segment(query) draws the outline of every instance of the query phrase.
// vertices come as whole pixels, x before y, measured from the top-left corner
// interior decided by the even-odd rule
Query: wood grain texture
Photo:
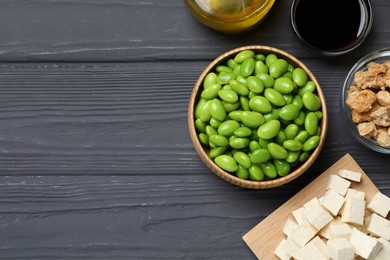
[[[253,31],[244,35],[228,36],[209,30],[193,19],[182,1],[174,0],[80,0],[2,0],[0,7],[0,259],[252,259],[256,258],[242,240],[242,235],[270,214],[346,153],[350,153],[381,191],[390,196],[389,157],[368,150],[357,143],[349,134],[340,112],[340,94],[343,81],[353,63],[367,53],[390,45],[390,2],[385,0],[372,1],[375,17],[373,29],[365,43],[353,53],[333,59],[317,56],[302,48],[293,36],[289,21],[290,1],[278,1],[262,24]],[[259,44],[280,48],[299,58],[314,73],[322,87],[328,105],[329,129],[324,149],[308,172],[285,186],[269,190],[246,190],[222,181],[203,164],[192,145],[187,128],[187,107],[190,95],[197,78],[209,62],[224,52],[240,46]]]

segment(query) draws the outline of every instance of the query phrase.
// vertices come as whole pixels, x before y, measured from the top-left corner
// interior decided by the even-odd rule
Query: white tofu
[[[287,253],[285,251],[286,244],[287,240],[285,239],[283,239],[278,245],[274,252],[274,254],[282,260],[290,260],[291,258],[291,256]]]
[[[299,251],[302,247],[297,244],[292,238],[287,238],[285,243],[284,246],[284,252],[292,257],[296,259],[300,259],[302,258],[299,253]]]
[[[318,236],[316,236],[306,245],[312,245],[316,246],[319,251],[325,256],[329,255],[328,254],[327,251],[327,247],[325,242]]]
[[[317,233],[317,229],[307,222],[304,222],[300,225],[299,225],[298,229],[293,232],[290,236],[300,247],[302,247],[308,243]]]
[[[380,216],[375,213],[372,213],[370,217],[367,224],[367,229],[369,233],[376,236],[381,237],[387,240],[390,240],[390,221]]]
[[[351,184],[351,182],[337,175],[333,174],[334,175],[330,175],[327,186],[327,190],[332,189],[339,193],[341,194],[339,195],[345,196],[347,191]]]
[[[303,210],[303,215],[311,225],[312,225],[318,230],[322,229],[325,226],[333,220],[333,218],[331,214],[319,204],[315,204],[308,208]]]
[[[348,224],[344,223],[337,223],[335,224],[334,224],[329,227],[330,233],[330,238],[333,239],[340,238],[344,238],[349,239],[352,233],[352,229]]]
[[[302,214],[302,213],[304,209],[302,206],[301,208],[299,208],[293,211],[292,213],[294,217],[298,224],[299,225],[300,225],[304,222],[304,218]]]
[[[341,223],[341,219],[340,217],[336,217],[336,218],[320,230],[318,234],[322,237],[326,239],[330,239],[331,238],[330,229],[331,226],[337,224],[337,223]]]
[[[319,204],[320,203],[318,199],[316,198],[318,197],[315,197],[303,205],[304,208],[309,208],[314,205],[317,204]]]
[[[323,255],[322,253],[315,245],[311,244],[307,244],[307,245],[300,249],[299,252],[302,258],[302,260],[328,260],[328,259],[327,255]]]
[[[378,254],[382,247],[382,244],[376,239],[367,235],[360,231],[355,228],[353,228],[352,234],[350,240],[349,240],[353,247],[356,254],[364,258],[365,259],[374,259],[374,257]]]
[[[364,224],[365,205],[365,201],[363,200],[358,199],[354,197],[349,198],[351,199],[346,200],[344,209],[343,210],[341,217],[342,222],[348,223],[360,226]]]
[[[354,248],[352,244],[345,238],[338,238],[334,239],[331,239],[327,241],[327,246],[328,256],[332,258],[334,260],[350,260],[354,259]]]
[[[325,208],[334,216],[338,215],[339,212],[343,205],[345,201],[345,198],[333,189],[331,189],[327,191],[321,201],[321,205]]]
[[[282,230],[284,234],[288,237],[289,236],[298,228],[298,224],[293,220],[290,218],[288,218],[284,225]]]
[[[351,197],[355,197],[362,200],[365,200],[365,192],[360,191],[355,189],[349,188],[346,193],[345,198],[348,199]]]
[[[367,208],[373,212],[374,212],[385,218],[386,218],[390,210],[390,198],[384,194],[379,191],[378,191],[374,197],[369,203],[367,207]]]
[[[340,176],[348,180],[350,180],[356,182],[360,182],[362,174],[358,172],[345,169],[342,169],[338,171],[339,176]]]
[[[383,238],[378,238],[378,241],[382,244],[382,248],[379,252],[374,259],[377,260],[389,260],[390,258],[390,242],[386,240]]]

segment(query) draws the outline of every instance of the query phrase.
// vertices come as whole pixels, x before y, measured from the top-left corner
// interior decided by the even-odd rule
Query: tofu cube
[[[303,215],[311,225],[312,225],[318,230],[322,229],[325,226],[333,220],[333,218],[331,214],[319,204],[315,204],[309,208],[303,210]]]
[[[352,229],[348,224],[344,223],[336,223],[338,224],[334,224],[329,227],[330,231],[330,238],[333,239],[340,238],[344,238],[349,239],[352,233]]]
[[[320,236],[326,239],[330,239],[331,238],[330,227],[333,225],[340,223],[342,223],[341,221],[341,217],[336,217],[335,219],[321,229],[318,233]]]
[[[328,258],[325,254],[324,256],[321,251],[313,244],[307,244],[307,245],[300,249],[299,252],[300,255],[302,260],[314,260],[312,259],[321,260],[328,260]]]
[[[345,169],[342,169],[338,171],[339,176],[340,176],[348,180],[354,181],[356,182],[360,182],[362,174],[358,172]]]
[[[300,225],[299,225],[298,229],[293,232],[290,237],[301,247],[305,246],[316,234],[317,233],[317,229],[307,222],[304,222]]]
[[[343,205],[345,201],[345,198],[333,189],[331,189],[327,191],[321,201],[321,205],[325,208],[334,216],[338,215],[339,212]]]
[[[348,199],[351,197],[355,197],[361,199],[361,200],[365,200],[365,192],[360,191],[355,189],[349,188],[346,193],[345,198]]]
[[[319,204],[320,203],[318,199],[318,198],[315,197],[303,205],[304,208],[309,208],[314,205],[317,204]]]
[[[389,260],[390,258],[390,242],[388,241],[383,238],[378,238],[378,241],[382,244],[382,248],[377,255],[376,254],[375,260]]]
[[[328,256],[332,258],[334,260],[350,260],[354,259],[354,248],[352,244],[345,238],[338,238],[334,239],[331,239],[327,241],[327,248]]]
[[[330,175],[327,186],[327,190],[332,189],[339,193],[341,194],[339,195],[345,196],[347,191],[351,184],[351,182],[337,175],[333,174],[334,175]]]
[[[367,235],[360,231],[355,228],[353,228],[352,234],[350,240],[349,240],[353,247],[355,253],[365,259],[373,259],[379,252],[382,248],[382,244],[376,239]]]
[[[292,213],[295,219],[298,224],[299,225],[300,225],[304,222],[304,218],[302,213],[304,209],[304,207],[300,207],[302,208],[299,208],[293,211]]]
[[[342,216],[342,222],[348,223],[360,226],[364,224],[365,205],[365,201],[354,197],[353,197],[345,201],[345,206],[342,213],[341,218]]]
[[[284,234],[288,237],[289,236],[298,228],[298,224],[293,220],[290,218],[288,218],[284,225],[282,230]]]
[[[291,258],[291,256],[285,251],[287,239],[283,239],[278,245],[274,252],[274,254],[282,260],[290,260]]]
[[[372,213],[370,217],[367,224],[367,229],[369,233],[376,236],[381,237],[387,240],[390,240],[390,221],[380,216],[375,213]]]
[[[292,238],[287,238],[285,243],[284,244],[284,252],[288,255],[296,259],[301,259],[300,251],[299,251],[302,247],[297,244]]]
[[[367,207],[367,208],[373,212],[374,212],[385,218],[386,218],[390,210],[390,198],[384,194],[378,191],[373,198],[369,203]]]
[[[322,255],[326,256],[328,255],[327,251],[327,247],[325,242],[318,236],[316,236],[306,245],[314,245],[322,254]]]

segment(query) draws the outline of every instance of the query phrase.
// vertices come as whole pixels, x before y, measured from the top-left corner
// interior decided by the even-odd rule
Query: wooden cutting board
[[[340,169],[348,169],[362,173],[362,178],[360,183],[356,183],[352,182],[351,188],[366,192],[366,201],[370,201],[378,190],[378,189],[356,162],[349,154],[346,154],[333,165],[290,199],[252,229],[242,237],[245,242],[257,257],[258,259],[265,260],[280,259],[274,255],[274,251],[279,243],[285,236],[282,231],[284,224],[289,217],[293,218],[292,211],[302,207],[307,202],[315,197],[320,198],[325,193],[329,175],[333,174],[337,174]]]

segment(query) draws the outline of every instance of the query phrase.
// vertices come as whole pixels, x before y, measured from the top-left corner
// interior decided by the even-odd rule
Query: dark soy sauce
[[[332,51],[341,50],[355,43],[362,32],[363,27],[366,17],[362,6],[361,0],[329,0],[325,1],[309,0],[300,0],[296,8],[296,12],[295,16],[297,28],[302,39],[315,48],[325,51]]]

